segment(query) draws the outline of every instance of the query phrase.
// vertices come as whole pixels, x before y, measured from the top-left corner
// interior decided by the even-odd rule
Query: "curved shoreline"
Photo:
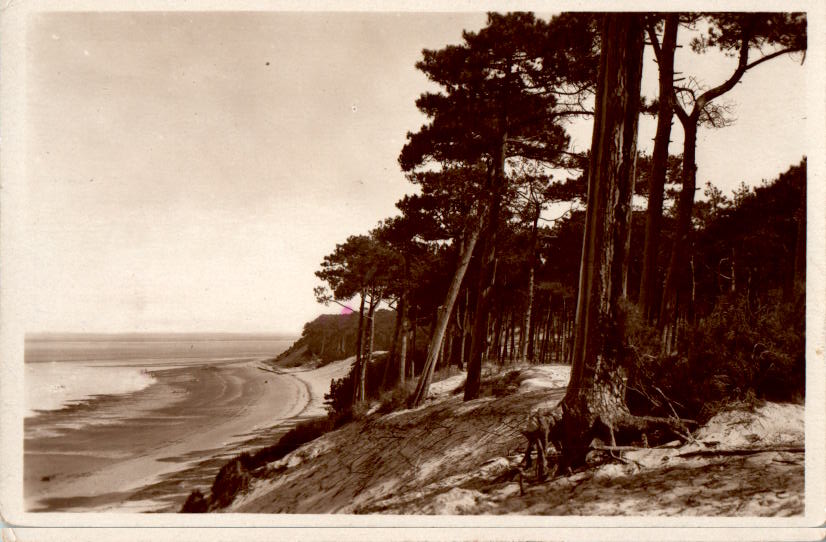
[[[301,415],[312,402],[312,392],[305,382],[286,374],[263,375],[260,370],[262,361],[257,360],[217,367],[203,366],[172,369],[159,375],[161,383],[121,398],[119,404],[125,418],[113,426],[87,427],[67,432],[59,437],[28,440],[25,447],[26,507],[29,511],[156,511],[169,509],[171,496],[167,494],[156,495],[164,499],[135,499],[149,488],[168,484],[167,491],[174,491],[173,497],[189,492],[193,487],[178,487],[191,478],[193,470],[213,468],[212,459],[243,451],[247,443],[279,429],[287,421]],[[147,408],[171,394],[184,398],[173,405]],[[104,456],[114,452],[122,457],[108,460]],[[128,417],[139,410],[139,416]]]

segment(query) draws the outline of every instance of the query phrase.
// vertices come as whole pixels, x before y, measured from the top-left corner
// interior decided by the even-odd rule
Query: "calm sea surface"
[[[25,389],[27,417],[35,417],[50,411],[65,409],[81,403],[94,401],[97,397],[132,393],[156,384],[163,371],[186,366],[219,364],[274,357],[289,347],[295,339],[282,336],[248,335],[163,334],[129,335],[43,335],[27,337],[25,345]]]

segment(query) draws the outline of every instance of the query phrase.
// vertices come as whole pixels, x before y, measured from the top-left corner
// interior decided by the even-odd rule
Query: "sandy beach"
[[[176,512],[191,490],[207,488],[225,459],[238,453],[270,444],[298,419],[323,414],[323,395],[329,388],[330,379],[346,372],[349,363],[338,362],[319,369],[292,374],[274,370],[260,359],[240,362],[170,369],[157,373],[159,384],[129,395],[96,399],[94,412],[120,420],[106,425],[93,425],[67,431],[63,435],[27,440],[25,448],[25,507],[31,511],[95,511]],[[72,407],[78,417],[89,416],[89,405]]]

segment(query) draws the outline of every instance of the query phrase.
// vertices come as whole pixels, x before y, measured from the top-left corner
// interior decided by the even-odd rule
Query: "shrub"
[[[208,501],[201,491],[196,489],[189,496],[181,509],[181,513],[204,513],[208,511]]]
[[[744,399],[750,391],[758,398],[779,401],[800,399],[805,391],[805,310],[802,302],[793,303],[781,301],[780,294],[776,292],[763,304],[750,304],[747,298],[726,299],[703,321],[698,325],[693,337],[689,360],[692,372],[705,377],[704,383],[724,397]]]
[[[314,418],[297,424],[280,438],[276,444],[262,449],[255,453],[251,458],[250,464],[251,470],[282,458],[289,453],[297,449],[304,444],[317,438],[333,429],[331,421],[327,418]]]
[[[325,394],[325,403],[330,417],[336,427],[355,419],[363,417],[364,412],[353,412],[353,399],[355,371],[355,365],[344,377],[331,381],[330,391]],[[384,354],[375,357],[367,368],[365,379],[365,392],[368,399],[379,399],[382,392],[382,384],[384,379],[385,365],[388,361],[388,356]]]
[[[667,396],[680,415],[705,421],[727,405],[737,404],[742,407],[756,404],[759,400],[789,401],[802,399],[805,388],[804,309],[802,301],[791,303],[782,301],[777,291],[762,304],[750,303],[746,297],[722,298],[708,316],[687,332],[677,355],[660,356],[658,332],[629,311],[626,323],[626,335],[632,360],[628,383],[628,401],[632,409],[667,415],[673,414],[663,395]]]
[[[377,410],[378,414],[387,414],[399,410],[407,408],[408,400],[412,393],[415,389],[415,385],[409,383],[404,386],[400,386],[393,389],[382,394],[379,401],[380,404]]]
[[[204,512],[218,508],[222,508],[232,503],[236,495],[246,489],[254,476],[253,471],[269,463],[282,458],[302,445],[315,439],[333,429],[333,424],[329,418],[316,418],[299,423],[284,434],[276,444],[263,448],[252,455],[245,452],[233,458],[221,467],[211,487],[209,498],[205,497],[200,491],[196,490],[192,492],[183,506],[180,512]]]
[[[252,478],[250,471],[254,468],[251,456],[245,452],[234,458],[224,465],[218,473],[212,485],[210,492],[210,508],[222,508],[232,503],[236,495],[247,488]]]
[[[483,380],[480,389],[480,396],[488,396],[501,397],[515,393],[518,390],[520,371],[516,370],[512,370],[502,375],[497,375]]]

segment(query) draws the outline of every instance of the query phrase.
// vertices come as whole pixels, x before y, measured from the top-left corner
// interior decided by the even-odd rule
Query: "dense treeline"
[[[467,372],[465,399],[478,397],[482,363],[591,363],[576,315],[585,295],[608,295],[599,289],[612,284],[606,340],[633,390],[627,400],[641,411],[696,416],[710,403],[748,396],[792,397],[803,392],[803,302],[805,259],[805,159],[775,180],[751,190],[742,186],[730,200],[709,182],[703,200],[695,202],[697,128],[721,128],[731,122],[714,102],[741,80],[745,72],[773,58],[806,50],[805,15],[784,13],[631,15],[563,14],[544,22],[527,13],[490,14],[487,26],[478,32],[464,32],[462,44],[425,52],[417,66],[441,90],[423,94],[416,103],[429,122],[409,135],[398,161],[417,191],[397,203],[399,215],[386,219],[367,235],[351,236],[324,259],[317,275],[325,284],[315,290],[320,302],[358,303],[346,349],[357,356],[351,375],[331,389],[331,401],[341,409],[393,388],[411,391],[410,404],[421,403],[437,368],[452,366]],[[686,28],[696,33],[691,45],[697,56],[714,47],[738,59],[736,69],[718,86],[707,88],[675,78],[674,54],[678,34]],[[594,132],[595,145],[603,129],[632,134],[619,149],[609,140],[585,153],[572,152],[565,128],[568,120],[594,118],[603,114]],[[643,37],[654,50],[660,69],[659,98],[648,105],[638,95]],[[637,153],[636,120],[639,114],[656,115],[659,123],[652,156]],[[669,155],[668,142],[674,115],[686,134],[681,156]],[[392,331],[377,327],[377,309],[383,302],[393,310]],[[607,230],[583,242],[587,220],[603,220]],[[596,267],[599,252],[617,260],[610,271]],[[325,342],[323,355],[316,337],[312,351],[321,357],[334,355]],[[387,349],[390,355],[373,364],[373,350]],[[617,200],[594,216],[595,207],[616,196]],[[607,35],[620,49],[602,51]],[[590,294],[579,288],[586,278],[595,290]],[[619,89],[612,78],[626,78]]]

